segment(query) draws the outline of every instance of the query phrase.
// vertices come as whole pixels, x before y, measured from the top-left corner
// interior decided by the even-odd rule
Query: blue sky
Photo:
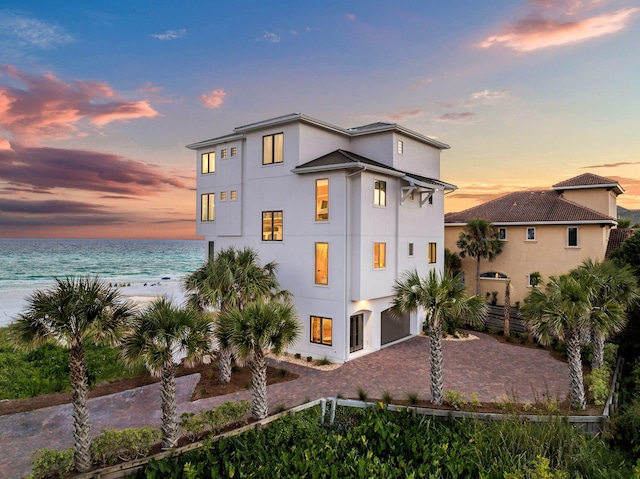
[[[478,2],[396,1],[304,2],[202,1],[18,2],[10,0],[0,8],[0,236],[155,237],[191,238],[195,233],[195,155],[183,145],[231,132],[233,127],[297,111],[347,128],[377,121],[395,122],[451,145],[442,155],[442,179],[460,187],[447,198],[446,211],[457,211],[513,190],[549,187],[555,183],[586,172],[617,179],[626,191],[618,203],[630,209],[640,209],[640,2],[627,0],[505,1]]]

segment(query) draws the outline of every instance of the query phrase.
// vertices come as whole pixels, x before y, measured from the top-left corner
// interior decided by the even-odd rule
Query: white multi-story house
[[[291,292],[303,327],[303,335],[293,352],[334,361],[345,361],[420,332],[422,317],[415,314],[396,319],[390,312],[393,285],[403,272],[415,268],[424,276],[432,267],[442,271],[444,260],[444,193],[456,187],[440,180],[440,152],[450,146],[395,124],[377,123],[355,128],[345,129],[296,113],[235,128],[231,134],[187,145],[197,152],[197,232],[209,243],[208,254],[229,246],[250,247],[258,251],[263,262],[275,261],[279,264],[278,277],[282,287]]]

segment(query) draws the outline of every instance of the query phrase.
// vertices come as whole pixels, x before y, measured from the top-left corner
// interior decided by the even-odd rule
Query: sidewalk
[[[444,365],[444,390],[455,389],[466,393],[477,392],[481,401],[490,401],[505,394],[517,397],[520,402],[531,402],[544,399],[547,395],[563,400],[569,392],[568,368],[566,363],[556,360],[545,350],[518,347],[511,344],[504,344],[487,334],[475,333],[480,339],[460,342],[443,341]],[[428,338],[415,337],[400,343],[351,361],[332,371],[323,371],[278,361],[278,367],[284,367],[300,375],[297,380],[276,384],[268,387],[269,404],[272,409],[281,404],[291,407],[313,399],[339,395],[357,397],[358,387],[367,392],[370,397],[380,397],[385,390],[397,399],[405,399],[408,392],[417,392],[420,398],[429,398],[429,369]],[[0,417],[0,479],[19,479],[30,473],[30,452],[43,447],[61,449],[73,446],[71,405],[67,404],[33,411]],[[90,418],[94,435],[107,427],[121,428],[147,426],[161,427],[159,383],[90,400]],[[199,379],[198,374],[177,378],[178,415],[186,411],[199,411],[230,400],[252,399],[249,390],[218,397],[189,402],[189,398]]]

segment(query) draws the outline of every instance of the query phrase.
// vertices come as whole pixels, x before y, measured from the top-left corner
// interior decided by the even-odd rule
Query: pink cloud
[[[222,105],[227,94],[224,89],[216,89],[218,90],[213,90],[208,94],[202,94],[199,98],[202,103],[209,108],[214,109],[219,107]]]
[[[586,2],[574,1],[564,2],[534,1],[532,5],[533,10],[528,17],[506,26],[501,33],[489,36],[477,45],[482,48],[488,48],[501,45],[520,52],[529,52],[541,49],[573,44],[618,32],[626,28],[634,15],[638,12],[640,8],[626,8],[611,12],[596,14],[584,15],[584,13],[603,2]],[[580,19],[574,18],[581,13],[584,18]]]
[[[476,118],[476,114],[472,112],[454,112],[450,113],[447,113],[440,116],[437,120],[439,121],[446,122],[463,123],[467,123],[471,122]]]
[[[346,13],[348,14],[345,14],[345,18],[351,21],[355,21],[356,19],[356,15],[350,13]]]
[[[429,83],[433,82],[432,78],[424,78],[422,79],[417,81],[411,84],[410,87],[412,89],[418,89],[423,87]]]
[[[132,101],[121,100],[108,84],[91,81],[79,81],[65,82],[50,73],[40,76],[33,75],[23,72],[12,66],[0,66],[0,72],[23,84],[20,88],[0,84],[0,128],[10,133],[15,141],[38,143],[40,138],[64,139],[73,136],[80,136],[79,123],[84,119],[97,126],[102,126],[115,121],[126,121],[138,118],[150,118],[160,115],[146,100]]]
[[[406,120],[412,118],[418,117],[424,115],[425,110],[407,110],[405,109],[400,111],[386,114],[385,116],[390,119],[396,122],[401,122]]]
[[[86,150],[28,147],[13,144],[13,150],[0,150],[0,179],[12,187],[28,190],[33,189],[47,191],[57,188],[63,188],[87,191],[102,192],[121,195],[144,196],[152,195],[174,188],[185,188],[184,183],[171,174],[162,172],[162,168],[156,165],[128,159],[117,155]]]

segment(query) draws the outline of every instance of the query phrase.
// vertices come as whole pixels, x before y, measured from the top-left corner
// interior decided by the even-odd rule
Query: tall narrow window
[[[266,164],[283,163],[283,133],[276,134],[263,136],[263,164],[268,165]]]
[[[408,254],[410,257],[414,256],[414,243],[409,243],[408,246]]]
[[[329,179],[317,179],[316,182],[316,204],[315,221],[328,221],[329,217]]]
[[[215,193],[210,193],[208,194],[201,194],[201,221],[215,221]]]
[[[429,243],[428,254],[428,263],[436,263],[437,261],[437,243]]]
[[[226,191],[222,191],[220,194],[220,201],[223,202],[227,200],[227,193]]]
[[[527,229],[527,238],[526,236],[527,241],[534,241],[536,238],[536,232],[534,227],[530,227],[528,228]]]
[[[201,156],[201,173],[205,174],[208,173],[215,173],[215,152],[210,152],[208,153],[203,153]]]
[[[315,316],[311,316],[311,342],[314,343],[326,345],[332,345],[332,318],[327,318]]]
[[[230,193],[230,200],[233,201],[237,200],[237,190],[231,190]]]
[[[221,159],[223,159],[227,158],[227,149],[222,149],[221,152]]]
[[[403,142],[402,140],[398,140],[397,143],[397,153],[400,155],[404,154],[403,153]]]
[[[568,235],[567,238],[567,245],[570,247],[577,247],[578,245],[578,228],[576,227],[569,227],[567,230]]]
[[[316,242],[315,245],[315,284],[326,285],[328,284],[328,243],[324,242]]]
[[[499,228],[498,231],[499,240],[504,241],[508,240],[507,239],[507,229],[505,228]]]
[[[232,157],[236,157],[237,155],[237,151],[238,151],[237,147],[231,147],[230,152],[230,156]]]
[[[386,268],[386,243],[374,243],[374,268],[377,269]]]
[[[262,237],[263,241],[282,241],[283,237],[283,211],[264,211],[262,214]]]
[[[379,206],[386,206],[386,181],[380,180],[374,180],[374,205]]]

